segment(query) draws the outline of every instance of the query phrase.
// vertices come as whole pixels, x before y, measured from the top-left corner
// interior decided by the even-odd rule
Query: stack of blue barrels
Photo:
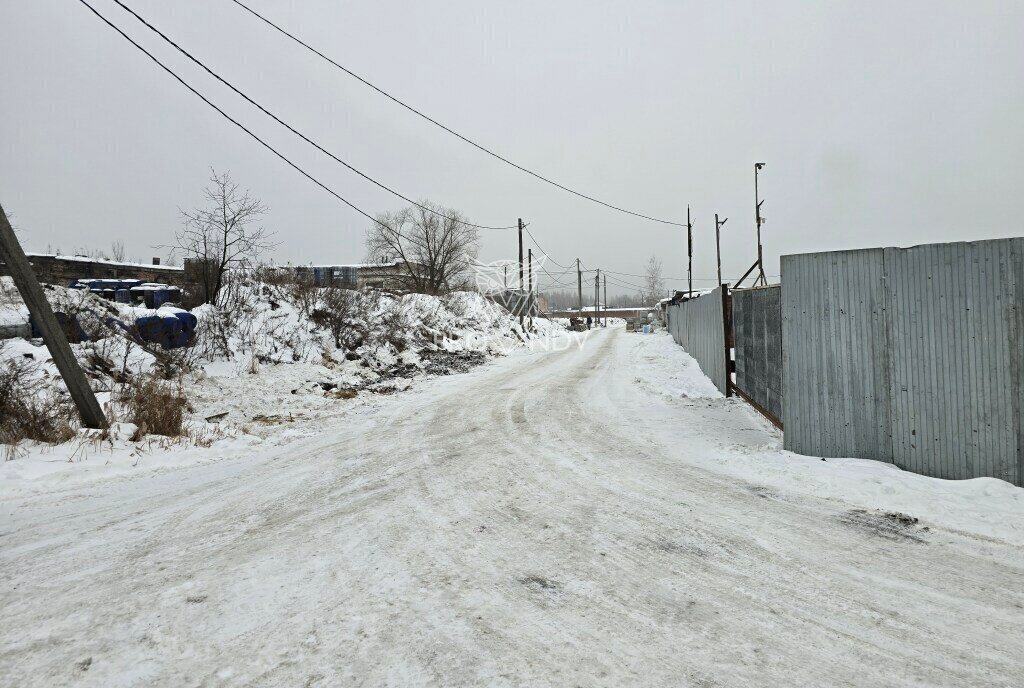
[[[181,296],[181,290],[177,287],[164,284],[146,283],[135,286],[130,289],[131,301],[136,304],[145,305],[146,307],[156,309],[167,303],[175,303],[180,302]]]
[[[121,301],[120,292],[130,293],[131,289],[143,283],[138,279],[113,279],[89,278],[87,279],[75,279],[70,282],[69,288],[87,290],[96,295],[112,301],[128,303],[128,300]]]
[[[106,279],[91,278],[72,280],[68,288],[84,290],[117,303],[134,304],[152,309],[153,313],[139,316],[135,319],[134,328],[119,319],[108,316],[102,318],[109,325],[119,327],[139,341],[159,344],[164,349],[180,348],[190,345],[194,338],[198,322],[196,316],[187,311],[165,305],[181,301],[181,290],[177,287],[165,284],[145,283],[138,279]],[[86,341],[88,337],[74,316],[69,316],[63,313],[54,313],[72,341]],[[41,336],[35,323],[31,322],[33,337]]]
[[[187,311],[176,309],[160,309],[153,315],[142,316],[136,319],[135,323],[139,338],[144,342],[158,343],[163,349],[172,349],[188,346],[194,338],[198,321],[195,315]]]

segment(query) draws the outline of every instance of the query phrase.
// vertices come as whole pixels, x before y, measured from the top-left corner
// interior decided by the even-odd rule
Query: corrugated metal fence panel
[[[882,280],[883,250],[872,250],[784,256],[782,300],[783,338],[783,417],[785,424],[784,447],[800,453],[821,456],[854,456],[890,461],[888,362],[884,328],[885,310]]]
[[[1020,485],[1024,482],[1024,429],[1020,415],[1024,407],[1024,239],[1001,240],[789,256],[782,257],[783,365],[783,412],[786,448],[800,453],[822,456],[852,456],[891,461],[908,470],[952,480],[990,475]]]
[[[727,389],[727,376],[725,354],[725,331],[722,288],[718,288],[709,293],[668,308],[669,330],[676,342],[697,361],[701,369],[724,395]]]
[[[733,327],[735,355],[736,386],[777,419],[782,420],[783,411],[782,404],[782,337],[781,286],[774,286],[732,291]]]
[[[1011,250],[1011,258],[1013,266],[1014,281],[1012,313],[1011,346],[1011,383],[1016,390],[1012,411],[1017,427],[1017,477],[1016,484],[1024,487],[1024,419],[1022,415],[1024,411],[1024,241],[1014,241]]]
[[[991,476],[1020,484],[1020,368],[1021,364],[1019,280],[1023,239],[922,246],[904,250],[887,248],[885,255],[886,280],[892,297],[891,339],[893,344],[893,462],[907,470],[950,479]]]

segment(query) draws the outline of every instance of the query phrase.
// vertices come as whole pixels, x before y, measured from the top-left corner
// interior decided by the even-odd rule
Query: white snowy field
[[[741,401],[722,398],[688,356],[663,335],[637,335],[613,329],[588,332],[583,348],[523,351],[458,375],[417,382],[412,388],[308,419],[307,430],[290,436],[287,423],[258,441],[215,443],[176,463],[173,451],[115,472],[80,472],[81,464],[0,484],[0,684],[15,686],[659,685],[740,686],[902,685],[1015,686],[1024,674],[1024,490],[993,480],[950,482],[910,475],[878,462],[801,457],[780,450],[780,436]]]

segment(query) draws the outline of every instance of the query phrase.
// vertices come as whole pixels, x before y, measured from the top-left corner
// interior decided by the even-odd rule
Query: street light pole
[[[755,180],[755,211],[757,242],[757,259],[759,275],[758,280],[762,285],[766,285],[767,283],[763,265],[763,251],[761,235],[761,229],[764,219],[761,215],[761,206],[764,202],[759,199],[758,180],[758,174],[760,169],[764,167],[765,163],[761,162],[754,164]]]

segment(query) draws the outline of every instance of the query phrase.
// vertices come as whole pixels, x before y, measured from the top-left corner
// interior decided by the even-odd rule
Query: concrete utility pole
[[[600,269],[597,269],[595,276],[595,285],[594,318],[595,326],[598,326],[600,322]]]
[[[582,279],[580,265],[580,259],[576,258],[577,266],[578,290],[578,309],[582,316]]]
[[[608,323],[607,308],[608,310],[607,289],[607,277],[605,274],[603,277],[604,293],[605,311],[604,326],[607,327]]]
[[[519,272],[519,285],[520,296],[522,296],[524,285],[523,247],[523,223],[521,217],[518,220],[518,242]],[[519,316],[519,322],[522,329],[523,321],[522,305],[520,301]]]
[[[690,207],[688,203],[687,210],[687,238],[688,260],[688,297],[692,295],[693,290],[692,285],[692,259],[693,255],[692,238],[692,224],[690,214]]]
[[[765,162],[754,164],[755,180],[755,213],[757,236],[757,262],[759,274],[758,281],[763,285],[767,285],[767,282],[763,266],[763,250],[761,236],[761,226],[764,222],[764,218],[761,215],[761,206],[764,201],[759,200],[758,181],[758,171],[765,166]]]
[[[57,320],[1,206],[0,209],[0,257],[7,265],[16,286],[43,338],[52,358],[62,377],[77,408],[84,426],[97,429],[105,427],[107,422],[102,410],[86,379],[85,375],[74,356],[66,337]]]
[[[532,248],[528,250],[528,263],[529,285],[529,290],[527,302],[529,310],[529,327],[532,332],[533,326],[533,283],[532,260]]]
[[[721,264],[720,241],[720,228],[726,223],[728,218],[719,221],[719,217],[717,213],[715,214],[716,236],[716,245],[717,267],[718,286],[722,285]]]

